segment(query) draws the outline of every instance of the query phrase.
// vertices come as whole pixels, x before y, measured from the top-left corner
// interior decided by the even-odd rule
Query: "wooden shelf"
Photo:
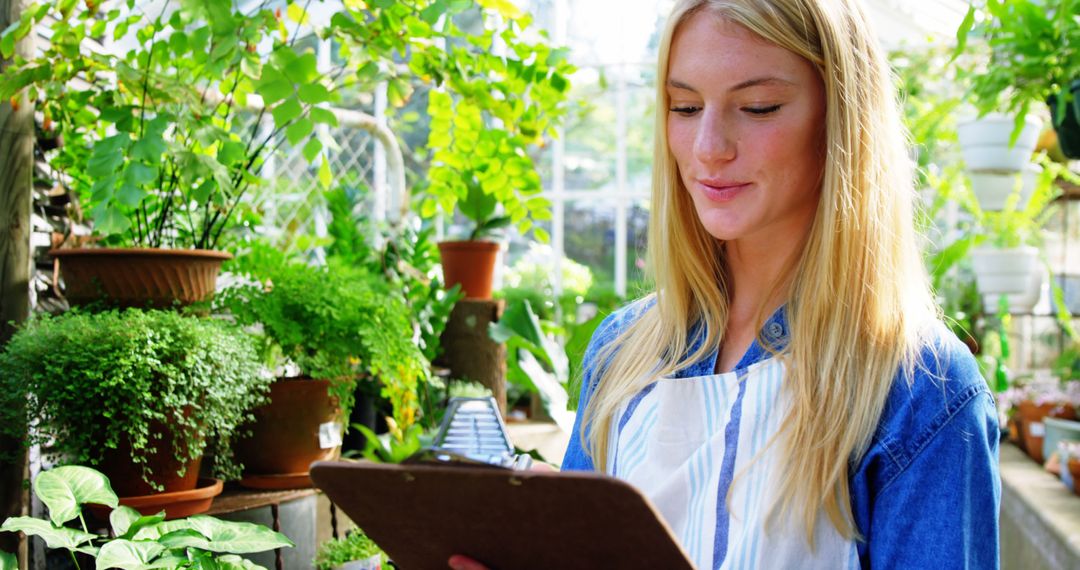
[[[214,500],[212,508],[204,514],[213,516],[264,507],[278,505],[282,503],[314,495],[318,492],[314,489],[298,489],[275,491],[268,491],[237,488],[226,490]]]

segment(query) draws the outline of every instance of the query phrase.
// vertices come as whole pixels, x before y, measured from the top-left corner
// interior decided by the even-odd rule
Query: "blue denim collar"
[[[767,319],[760,331],[759,337],[766,342],[768,346],[762,345],[758,338],[755,339],[736,365],[735,372],[747,368],[770,357],[774,352],[782,350],[786,347],[789,336],[789,327],[786,314],[786,305],[782,305]],[[698,361],[688,365],[675,372],[674,378],[682,378],[712,375],[716,369],[719,347],[715,347]],[[705,339],[707,331],[702,321],[698,321],[690,328],[690,341],[686,356],[694,353],[701,345]]]

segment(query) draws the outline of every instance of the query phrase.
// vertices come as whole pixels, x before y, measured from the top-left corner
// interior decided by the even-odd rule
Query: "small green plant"
[[[34,493],[48,509],[49,521],[24,516],[6,519],[0,529],[5,532],[20,532],[39,537],[52,549],[67,549],[76,569],[80,568],[76,552],[95,559],[95,568],[149,569],[154,568],[214,570],[250,570],[263,568],[237,555],[295,546],[286,536],[257,524],[225,521],[207,516],[197,516],[166,522],[164,511],[148,517],[129,507],[121,506],[106,476],[90,468],[79,466],[60,466],[39,474],[33,484]],[[89,532],[81,510],[88,503],[113,508],[109,517],[111,537]],[[0,570],[17,570],[13,554],[0,552]],[[77,529],[66,525],[76,520],[80,523]]]
[[[389,294],[381,277],[355,267],[316,267],[296,261],[274,261],[274,256],[263,251],[264,260],[275,264],[247,268],[256,282],[227,288],[215,301],[219,309],[226,309],[243,326],[260,325],[262,331],[255,336],[260,340],[264,357],[270,362],[278,364],[293,363],[304,377],[331,380],[331,394],[338,398],[346,416],[353,406],[358,377],[362,372],[380,382],[382,395],[390,400],[397,425],[404,429],[416,421],[418,384],[427,380],[429,364],[414,342],[409,310],[398,298]]]
[[[265,402],[271,378],[263,373],[252,341],[238,329],[222,321],[185,316],[172,311],[124,310],[91,314],[71,312],[55,317],[43,316],[32,319],[14,335],[0,356],[0,433],[30,444],[42,444],[47,453],[68,462],[99,466],[106,452],[130,445],[132,462],[141,467],[145,483],[160,490],[147,463],[163,424],[171,426],[171,441],[163,441],[181,463],[202,456],[207,449],[215,455],[216,475],[228,479],[239,478],[240,467],[232,461],[231,445],[241,425],[253,419],[249,410]]]
[[[973,36],[985,41],[989,57],[984,59],[985,66],[965,71],[970,78],[973,101],[981,114],[1004,109],[1016,116],[1013,140],[1018,137],[1032,104],[1044,104],[1053,95],[1060,103],[1054,120],[1057,125],[1064,119],[1065,107],[1073,98],[1070,88],[1072,82],[1080,78],[1080,18],[1075,17],[1080,10],[1080,0],[987,0],[980,3],[972,2],[966,15],[957,32],[958,41],[954,54],[959,55],[968,49],[969,38]]]
[[[379,555],[383,560],[386,556],[379,547],[365,534],[359,528],[353,528],[344,538],[327,541],[320,546],[315,561],[316,570],[333,570],[349,562],[366,560]]]

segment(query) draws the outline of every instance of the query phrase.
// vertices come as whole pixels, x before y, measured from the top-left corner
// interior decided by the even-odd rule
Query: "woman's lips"
[[[719,202],[725,202],[733,200],[749,187],[750,183],[709,182],[699,180],[697,183],[705,197],[712,201]]]

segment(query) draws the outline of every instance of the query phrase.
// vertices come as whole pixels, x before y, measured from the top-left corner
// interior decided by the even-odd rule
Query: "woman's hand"
[[[448,560],[449,567],[453,570],[489,570],[486,566],[468,557],[461,555],[453,555]]]

